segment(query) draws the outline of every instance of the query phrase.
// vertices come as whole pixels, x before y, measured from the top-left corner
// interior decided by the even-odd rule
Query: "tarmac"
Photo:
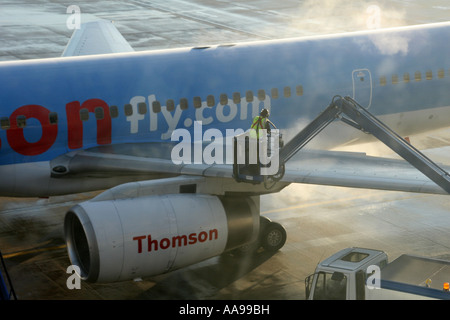
[[[278,194],[263,196],[261,200],[262,214],[286,227],[288,239],[284,247],[272,256],[262,251],[254,256],[240,259],[224,256],[213,258],[180,270],[146,279],[109,284],[94,284],[82,282],[80,289],[69,289],[70,275],[67,270],[70,264],[65,247],[62,225],[65,213],[71,206],[95,196],[95,192],[46,199],[24,198],[0,198],[0,247],[18,299],[24,300],[301,300],[305,298],[304,279],[313,272],[318,262],[343,248],[355,246],[384,250],[392,260],[404,253],[450,260],[450,221],[448,196],[304,185],[291,185]],[[99,18],[113,20],[119,30],[136,51],[271,39],[360,30],[377,23],[382,27],[444,21],[449,19],[450,8],[445,1],[381,1],[369,11],[369,2],[337,1],[270,1],[156,0],[151,1],[77,1],[83,22]],[[0,61],[55,57],[61,55],[73,31],[68,28],[67,20],[73,12],[67,13],[68,4],[49,0],[31,1],[11,1],[0,3]],[[448,153],[441,148],[449,145],[449,132],[445,131],[424,137],[411,137],[412,143],[419,142],[439,155]],[[381,17],[377,18],[377,6]]]
[[[131,281],[109,284],[96,284],[81,282],[81,289],[69,289],[67,284],[72,273],[66,273],[70,264],[65,247],[62,228],[65,211],[80,201],[93,197],[93,193],[44,199],[2,199],[0,218],[0,240],[2,252],[18,299],[34,300],[49,299],[119,299],[234,300],[301,300],[305,298],[304,279],[313,272],[318,262],[343,248],[355,246],[384,250],[392,260],[404,253],[450,260],[450,220],[447,196],[392,192],[306,185],[291,185],[278,194],[262,197],[262,214],[280,223],[286,228],[288,239],[284,247],[273,255],[262,252],[244,259],[223,256],[210,259],[183,269],[138,281]]]

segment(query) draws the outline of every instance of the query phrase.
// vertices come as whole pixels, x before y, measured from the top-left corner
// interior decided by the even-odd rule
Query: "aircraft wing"
[[[288,162],[283,181],[293,183],[302,183],[361,188],[424,193],[443,194],[448,194],[443,189],[406,161],[402,159],[395,159],[369,156],[364,153],[333,151],[321,151],[317,152],[312,152],[300,153]],[[448,167],[440,166],[448,171]]]
[[[113,23],[105,20],[99,20],[81,24],[80,28],[75,30],[62,55],[63,57],[102,54],[115,53],[130,52],[134,51],[132,48],[121,34],[116,28]]]
[[[439,194],[447,194],[444,190],[407,162],[402,159],[394,159],[369,156],[364,153],[333,151],[320,151],[304,150],[295,155],[286,165],[285,176],[279,181],[284,184],[299,183],[385,190]],[[96,148],[71,152],[55,159],[51,163],[54,177],[64,176],[66,177],[101,173],[110,175],[119,174],[143,174],[156,173],[170,176],[177,175],[184,175],[233,179],[233,166],[229,164],[174,164],[170,159],[169,152],[170,146],[164,151],[154,152],[158,147],[146,144],[131,144],[106,148]],[[447,170],[450,168],[442,167]]]

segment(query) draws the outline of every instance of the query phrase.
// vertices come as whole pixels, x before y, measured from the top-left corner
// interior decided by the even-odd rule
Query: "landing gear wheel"
[[[282,225],[278,223],[274,222],[270,222],[265,226],[262,234],[261,243],[264,249],[270,252],[274,252],[277,251],[283,247],[286,241],[287,236],[286,231]]]

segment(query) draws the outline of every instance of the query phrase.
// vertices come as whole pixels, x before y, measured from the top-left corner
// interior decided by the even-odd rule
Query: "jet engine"
[[[64,228],[69,257],[72,263],[80,268],[80,278],[92,282],[114,282],[157,275],[190,265],[256,241],[259,233],[259,215],[258,204],[250,197],[223,197],[199,194],[167,194],[101,201],[94,199],[77,205],[70,209],[65,217]]]

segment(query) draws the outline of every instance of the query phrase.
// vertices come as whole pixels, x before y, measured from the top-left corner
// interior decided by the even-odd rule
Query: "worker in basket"
[[[271,132],[270,124],[271,125],[275,128],[276,128],[272,122],[268,119],[269,115],[270,115],[268,110],[264,108],[265,109],[262,109],[259,116],[256,116],[253,120],[250,130],[250,137],[253,138],[258,139],[262,137],[262,130],[267,130],[267,132],[268,136]]]
[[[247,145],[246,149],[247,159],[251,162],[250,159],[256,159],[256,163],[250,163],[249,162],[248,168],[251,175],[260,175],[260,155],[263,154],[268,155],[268,144],[271,131],[271,125],[275,127],[272,122],[268,119],[269,115],[269,111],[265,108],[261,110],[260,115],[255,117],[252,122],[249,135],[250,140],[257,141],[256,150],[249,145]],[[252,149],[256,153],[256,157],[252,157],[249,153]],[[266,130],[266,134],[263,133],[263,130]]]

